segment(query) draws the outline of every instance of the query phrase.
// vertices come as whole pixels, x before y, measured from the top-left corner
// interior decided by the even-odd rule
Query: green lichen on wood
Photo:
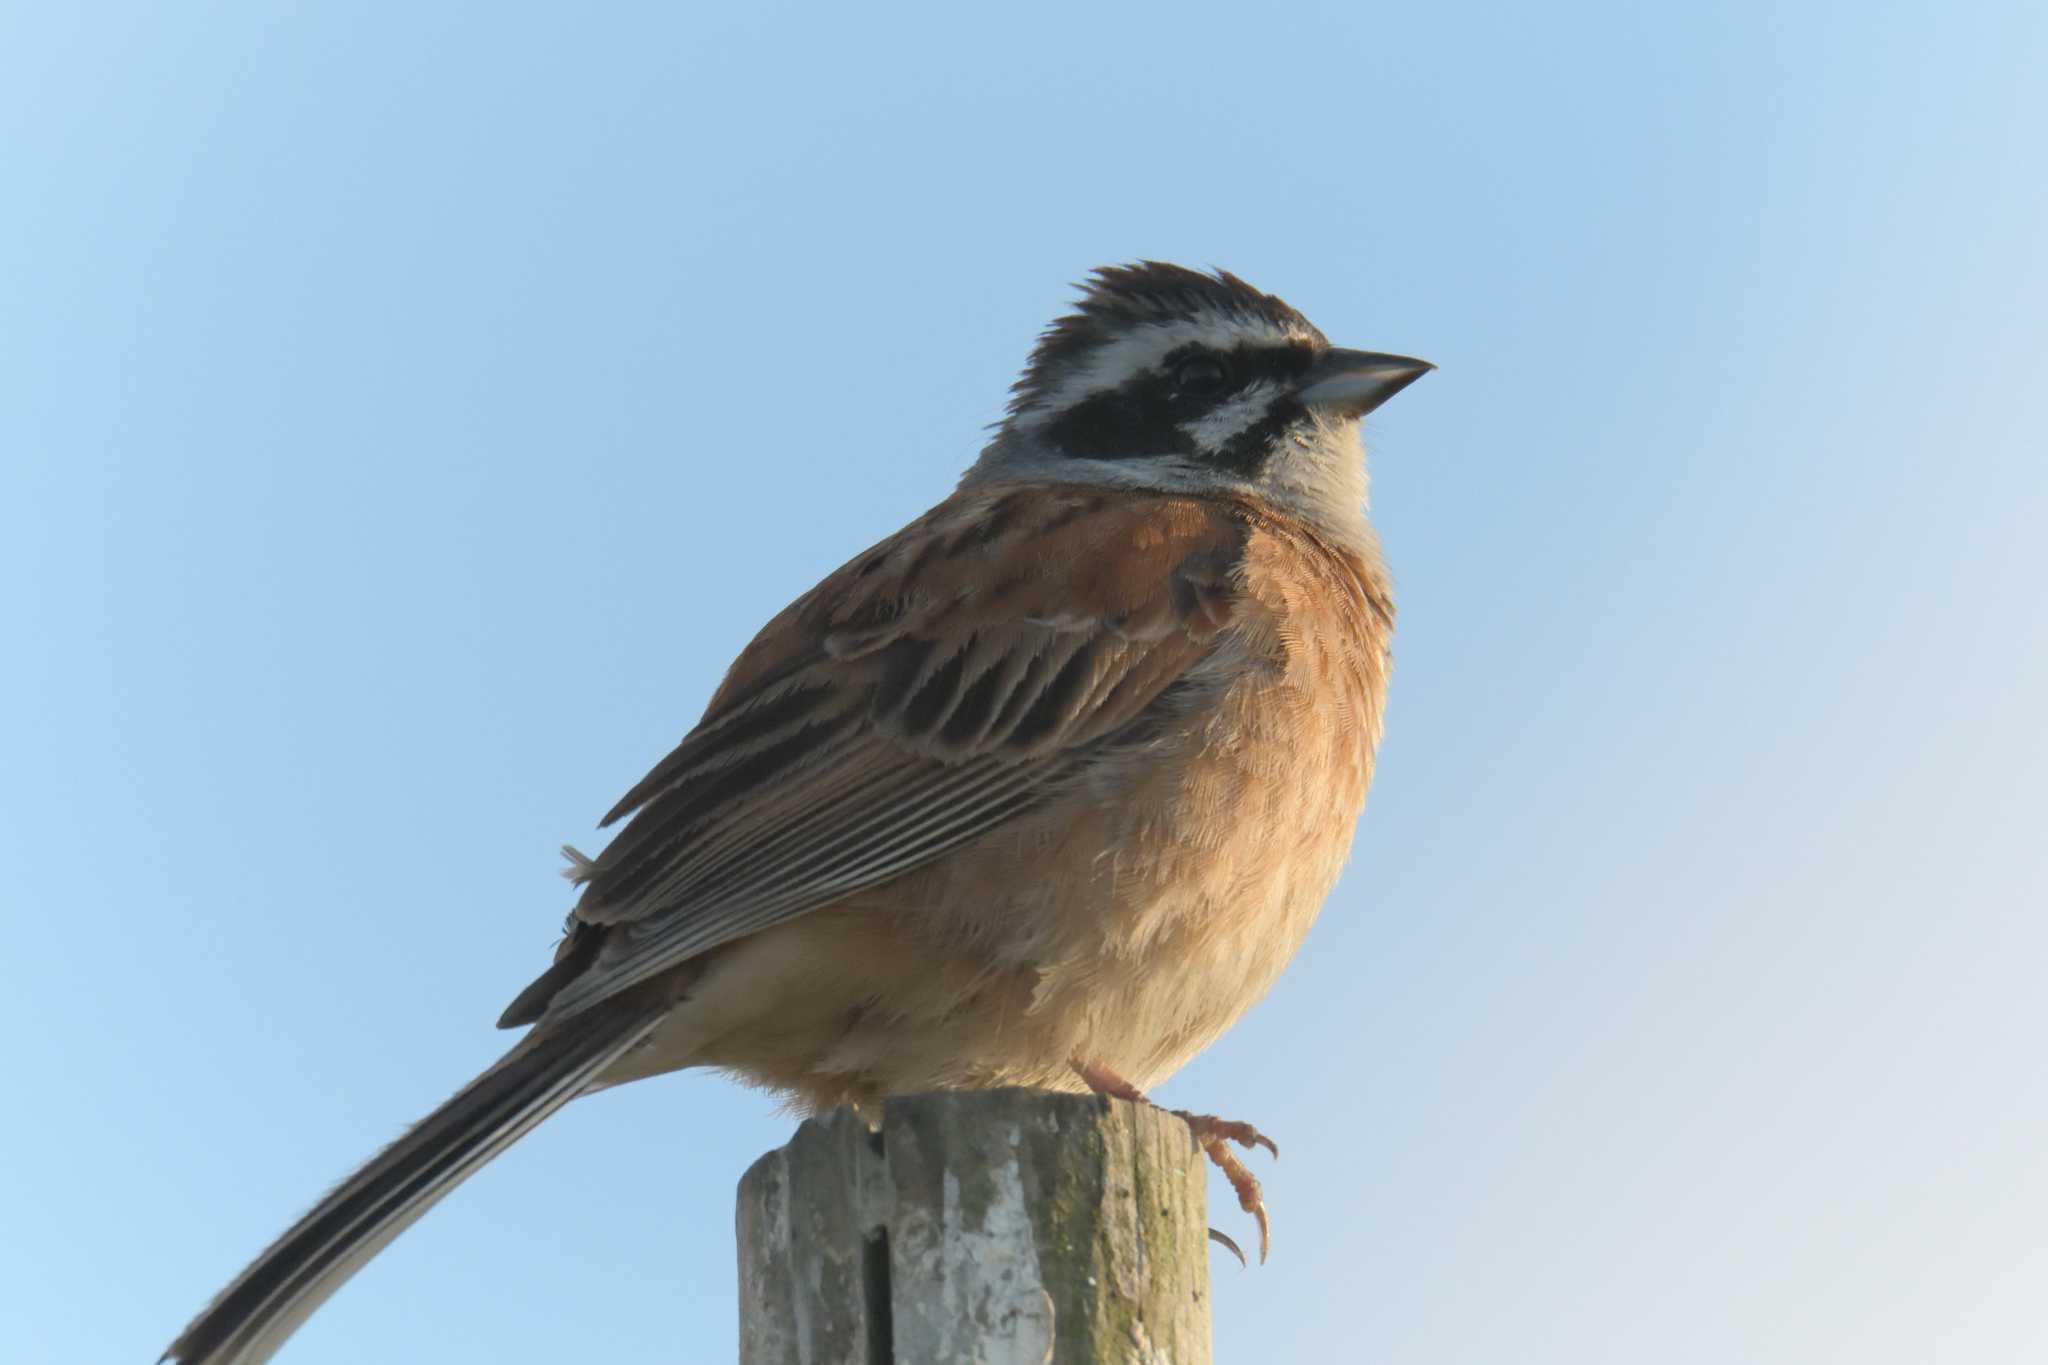
[[[1147,1107],[1078,1095],[1049,1106],[1042,1095],[1034,1099],[1046,1128],[1039,1136],[1058,1148],[1026,1168],[1055,1173],[1033,1202],[1033,1222],[1046,1284],[1056,1307],[1057,1360],[1207,1359],[1208,1343],[1181,1340],[1194,1332],[1187,1305],[1207,1305],[1207,1253],[1204,1165],[1182,1121]]]
[[[837,1115],[814,1121],[772,1162],[757,1166],[742,1189],[743,1365],[968,1358],[1084,1365],[1207,1365],[1209,1358],[1205,1165],[1182,1120],[1146,1106],[1079,1095],[1014,1090],[914,1096],[888,1101],[881,1134],[871,1135]]]

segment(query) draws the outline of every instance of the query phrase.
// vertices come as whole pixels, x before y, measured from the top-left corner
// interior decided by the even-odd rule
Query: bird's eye
[[[1209,397],[1221,393],[1228,387],[1230,380],[1229,370],[1222,360],[1212,355],[1189,356],[1173,368],[1172,377],[1176,393],[1196,397]]]

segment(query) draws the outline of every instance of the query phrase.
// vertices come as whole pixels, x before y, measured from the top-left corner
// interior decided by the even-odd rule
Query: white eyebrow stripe
[[[1266,417],[1280,386],[1269,380],[1260,380],[1248,386],[1229,401],[1204,414],[1197,420],[1183,426],[1201,450],[1212,454],[1220,451],[1233,439]]]
[[[1118,387],[1133,376],[1157,366],[1169,353],[1191,344],[1227,351],[1243,344],[1277,344],[1310,339],[1309,334],[1254,317],[1233,317],[1148,323],[1136,326],[1120,337],[1093,350],[1063,373],[1058,383],[1037,398],[1014,419],[1018,428],[1032,428],[1092,395]]]

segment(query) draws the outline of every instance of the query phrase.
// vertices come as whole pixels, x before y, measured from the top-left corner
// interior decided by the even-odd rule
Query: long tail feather
[[[600,1010],[524,1040],[458,1093],[349,1177],[268,1248],[187,1327],[162,1358],[185,1365],[257,1365],[269,1359],[294,1330],[360,1267],[454,1187],[583,1090],[612,1063],[646,1037],[665,1011],[652,1008],[635,1013]]]

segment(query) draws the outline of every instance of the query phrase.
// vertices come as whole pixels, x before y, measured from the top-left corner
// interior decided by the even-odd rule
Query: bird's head
[[[1074,312],[1055,321],[1043,334],[1014,390],[1007,416],[967,480],[1034,479],[1109,483],[1129,487],[1193,492],[1231,490],[1254,494],[1336,531],[1362,519],[1365,479],[1356,421],[1429,370],[1429,363],[1405,357],[1337,348],[1295,308],[1223,271],[1207,274],[1165,263],[1144,262],[1094,271]]]

